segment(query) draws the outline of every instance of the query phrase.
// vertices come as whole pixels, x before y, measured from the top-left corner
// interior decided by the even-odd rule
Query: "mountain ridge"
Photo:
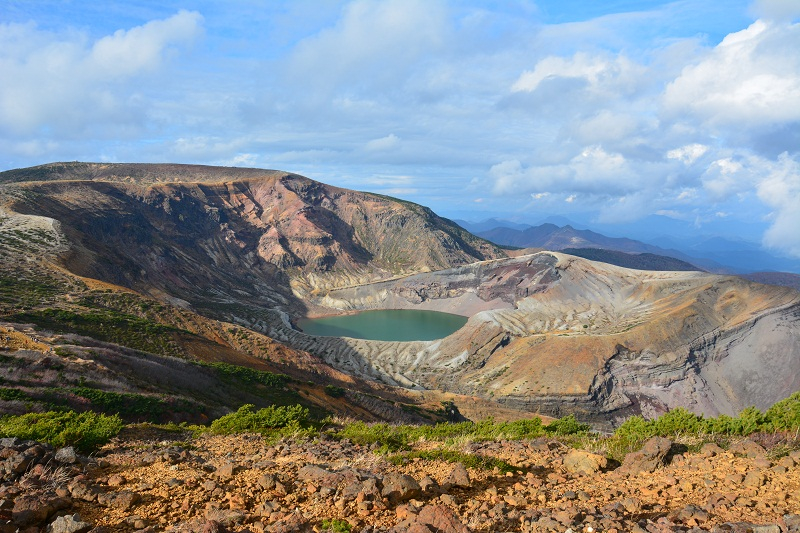
[[[110,291],[126,290],[202,316],[287,349],[286,370],[324,383],[301,363],[309,360],[329,374],[350,375],[366,393],[403,398],[455,397],[465,412],[477,405],[519,415],[533,412],[559,416],[572,412],[607,428],[631,413],[655,414],[679,406],[691,406],[699,413],[730,414],[747,405],[765,406],[800,387],[785,375],[800,375],[798,292],[705,273],[632,270],[555,252],[509,253],[415,203],[334,187],[287,172],[159,165],[54,164],[0,174],[0,247],[4,271],[13,279],[27,273],[55,272],[92,281]],[[384,308],[426,309],[460,313],[470,317],[465,327],[441,341],[399,343],[307,336],[291,326],[296,317]],[[67,313],[82,296],[75,289],[41,290],[51,296],[30,303],[45,318],[62,316],[62,329],[79,323]],[[781,385],[765,392],[751,388],[754,383],[775,383],[779,376]],[[745,381],[737,368],[748,368],[758,377]],[[192,181],[195,171],[204,181]]]

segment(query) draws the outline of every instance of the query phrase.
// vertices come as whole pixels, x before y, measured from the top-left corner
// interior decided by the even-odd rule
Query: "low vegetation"
[[[775,404],[763,413],[754,407],[745,408],[737,417],[724,415],[708,418],[692,413],[684,408],[676,408],[655,419],[647,420],[640,416],[634,416],[626,420],[607,441],[608,449],[615,455],[621,455],[639,446],[648,439],[655,436],[669,437],[675,439],[692,439],[697,442],[724,441],[734,438],[760,433],[795,432],[800,431],[800,391]]]
[[[214,369],[224,377],[233,378],[243,383],[256,384],[256,383],[270,387],[284,387],[291,379],[286,375],[273,373],[221,362],[214,362],[212,363],[196,363],[196,364]]]
[[[384,423],[372,424],[361,422],[351,422],[335,434],[341,438],[346,438],[358,444],[366,445],[377,444],[385,451],[390,452],[410,449],[412,443],[420,440],[453,443],[457,441],[484,441],[504,439],[509,440],[531,439],[548,435],[563,436],[589,432],[589,426],[578,422],[572,414],[544,426],[539,418],[526,419],[509,422],[497,422],[490,418],[479,422],[440,423],[435,425],[392,425]]]
[[[108,414],[116,414],[127,420],[136,421],[157,421],[169,413],[182,412],[196,412],[202,410],[201,406],[183,399],[128,393],[120,393],[104,391],[96,388],[83,386],[70,389],[72,394],[90,401],[93,410],[99,411]]]
[[[120,432],[124,423],[117,415],[110,416],[92,412],[77,413],[73,411],[59,412],[51,411],[44,413],[32,413],[16,416],[7,416],[0,419],[0,437],[14,437],[25,440],[34,440],[48,443],[56,447],[67,446],[72,446],[83,452],[90,452],[106,443]]]
[[[51,301],[66,290],[64,283],[45,275],[34,272],[27,272],[23,274],[16,270],[12,271],[0,270],[0,314],[21,310],[29,309],[42,304],[45,301]]]
[[[72,333],[159,355],[176,356],[184,355],[173,340],[172,335],[180,330],[132,315],[104,309],[82,311],[51,308],[46,308],[16,314],[7,318],[10,322],[34,324],[43,329],[61,333]]]
[[[324,519],[322,523],[322,530],[332,533],[350,533],[352,528],[351,524],[345,520],[333,518],[334,519]]]
[[[271,406],[254,411],[254,405],[246,404],[233,413],[224,416],[212,422],[210,426],[210,432],[214,434],[257,433],[267,436],[306,436],[311,434],[315,426],[310,417],[308,409],[299,405],[289,406]]]
[[[393,464],[399,465],[414,459],[419,459],[435,461],[442,461],[450,463],[460,463],[469,468],[488,470],[492,470],[496,469],[502,473],[512,472],[519,469],[509,463],[500,459],[486,455],[472,454],[444,448],[430,450],[419,450],[400,453],[388,456],[387,459]]]
[[[618,459],[656,435],[699,446],[704,442],[716,442],[723,445],[743,436],[758,434],[800,433],[800,391],[762,412],[750,406],[737,416],[702,417],[680,407],[650,421],[638,416],[631,417],[610,436],[599,435],[570,415],[546,424],[538,418],[501,422],[490,419],[477,422],[444,422],[433,425],[398,425],[357,421],[334,423],[301,405],[272,405],[257,410],[253,404],[244,405],[234,412],[216,419],[208,426],[195,426],[198,430],[218,434],[257,433],[269,438],[314,438],[323,432],[329,436],[371,447],[396,463],[418,458],[462,463],[470,467],[509,470],[514,467],[498,459],[464,453],[463,445],[469,442],[530,439],[549,436],[570,445],[596,450]],[[0,437],[15,437],[49,442],[55,446],[72,445],[84,451],[96,449],[119,432],[124,421],[157,421],[163,414],[195,410],[200,407],[188,401],[165,396],[110,392],[84,385],[70,387],[65,392],[86,402],[89,410],[78,413],[52,402],[48,412],[3,417],[0,421]],[[240,383],[280,388],[291,380],[287,376],[220,363],[203,363],[207,366]],[[0,400],[10,402],[30,402],[35,398],[27,391],[9,387],[0,387]],[[434,450],[416,445],[431,442],[441,443]],[[327,392],[333,397],[339,393],[338,387]]]

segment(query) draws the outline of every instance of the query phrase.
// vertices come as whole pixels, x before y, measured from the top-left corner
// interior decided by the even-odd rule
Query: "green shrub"
[[[500,438],[515,440],[536,438],[545,434],[540,418],[536,418],[506,422],[496,422],[491,418],[478,422],[439,423],[435,425],[392,425],[384,423],[370,424],[362,422],[355,422],[347,425],[338,432],[336,436],[349,439],[353,442],[362,445],[379,444],[384,452],[390,452],[409,449],[410,443],[420,440],[447,442],[463,438],[479,441],[495,440]],[[568,420],[564,425],[563,431],[567,431],[574,426],[588,429],[587,425],[577,424],[573,417],[574,424]]]
[[[614,434],[615,437],[628,441],[645,440],[655,435],[655,425],[648,421],[639,415],[629,417],[623,424],[618,427]]]
[[[11,401],[17,400],[18,401],[28,401],[32,400],[32,397],[26,393],[18,389],[10,388],[0,388],[0,400]]]
[[[212,422],[210,429],[212,433],[219,434],[252,433],[270,434],[280,430],[284,433],[294,433],[310,429],[309,410],[299,405],[289,406],[270,406],[253,412],[254,404],[245,404],[235,412],[224,416]]]
[[[545,431],[550,434],[562,436],[588,432],[590,429],[590,425],[581,423],[571,414],[554,421],[543,427]]]
[[[351,526],[346,520],[338,519],[323,519],[322,526],[323,530],[326,530],[333,533],[351,533]]]
[[[212,363],[197,363],[203,366],[211,367],[215,369],[223,375],[235,378],[244,383],[257,383],[265,385],[268,387],[282,387],[291,380],[288,375],[273,373],[221,362],[214,362]]]
[[[51,412],[42,413],[30,413],[18,416],[7,416],[0,419],[0,437],[16,437],[21,439],[45,442],[57,447],[71,445],[84,452],[89,452],[101,446],[118,434],[122,427],[122,420],[117,416],[108,416],[92,412],[75,413],[74,411],[62,412]]]
[[[48,308],[13,314],[8,320],[21,323],[33,323],[44,329],[48,329],[58,333],[73,333],[159,355],[181,356],[183,354],[173,340],[172,335],[180,330],[132,315],[110,310],[97,310],[78,312],[62,309]]]
[[[682,407],[679,407],[664,414],[654,421],[654,434],[666,437],[687,434],[693,435],[702,432],[705,424],[702,417],[695,414]]]
[[[777,430],[795,430],[800,428],[800,392],[796,392],[789,397],[775,404],[766,411],[765,418],[770,425]]]
[[[384,451],[396,451],[410,448],[408,447],[410,426],[392,426],[385,423],[370,424],[359,421],[347,425],[337,433],[338,437],[351,440],[353,443],[363,445],[380,444]]]
[[[164,398],[133,393],[120,393],[105,391],[85,386],[71,388],[70,391],[77,396],[90,400],[93,409],[99,411],[110,414],[118,414],[128,420],[158,422],[167,414],[171,412],[199,412],[200,406],[184,399]]]
[[[325,394],[334,398],[339,398],[345,396],[346,390],[341,387],[330,385],[325,385],[324,390]]]
[[[751,406],[743,410],[735,421],[734,426],[730,433],[737,435],[749,435],[757,431],[771,431],[772,428],[767,424],[764,415],[756,408]]]

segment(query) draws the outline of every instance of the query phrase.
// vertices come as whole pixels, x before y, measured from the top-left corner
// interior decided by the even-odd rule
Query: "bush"
[[[257,383],[271,387],[279,388],[287,384],[290,380],[289,376],[282,374],[275,374],[270,372],[257,370],[251,368],[220,362],[215,362],[211,363],[196,363],[202,366],[210,367],[215,369],[224,376],[233,377],[244,383]]]
[[[48,443],[57,447],[72,445],[82,452],[89,452],[101,446],[118,434],[122,427],[122,421],[117,415],[109,416],[92,412],[75,413],[74,411],[62,412],[51,412],[42,413],[30,413],[18,416],[7,416],[0,419],[0,437],[15,437],[26,440],[34,440]]]
[[[545,431],[550,434],[562,436],[588,432],[591,427],[587,424],[580,423],[573,414],[570,414],[543,427]]]
[[[324,390],[325,394],[334,398],[339,398],[345,396],[346,390],[341,387],[330,385],[325,385]]]
[[[408,449],[410,426],[392,426],[385,423],[369,424],[359,421],[347,425],[337,433],[338,437],[351,440],[353,443],[363,445],[380,444],[384,451],[395,451]]]
[[[212,422],[210,429],[212,433],[219,434],[252,433],[271,434],[281,429],[285,433],[293,433],[302,431],[310,428],[309,413],[308,409],[299,405],[289,406],[270,406],[254,412],[252,404],[245,404],[235,412],[224,416]]]
[[[766,411],[765,418],[770,425],[777,430],[794,430],[800,428],[800,392],[796,392],[789,397],[775,404]]]
[[[322,523],[322,528],[333,533],[351,533],[351,525],[347,521],[340,519],[325,519]]]
[[[0,388],[0,400],[11,401],[28,401],[32,400],[32,397],[26,393],[18,389],[12,388]]]
[[[682,407],[679,407],[664,414],[654,421],[654,434],[666,437],[687,434],[693,435],[702,432],[705,426],[703,418],[693,413]]]

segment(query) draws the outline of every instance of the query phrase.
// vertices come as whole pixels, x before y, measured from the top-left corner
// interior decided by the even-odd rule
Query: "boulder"
[[[73,464],[78,462],[78,456],[75,450],[72,446],[66,446],[68,447],[63,447],[57,450],[55,456],[55,460],[60,463],[67,464]]]
[[[313,483],[317,484],[321,487],[331,488],[335,489],[344,477],[342,474],[331,472],[316,465],[306,465],[299,470],[297,474],[297,478],[302,481],[309,483]]]
[[[394,503],[410,500],[409,499],[421,497],[422,493],[421,487],[415,479],[408,475],[396,473],[388,473],[382,480],[383,487],[381,493],[382,496],[387,498]]]
[[[93,528],[92,524],[85,522],[83,522],[78,514],[57,517],[48,527],[48,533],[84,533]]]
[[[67,499],[55,497],[47,497],[32,495],[26,495],[16,497],[12,511],[12,519],[15,525],[24,527],[29,526],[36,526],[43,525],[46,520],[56,512],[67,507],[71,503]]]
[[[608,463],[606,457],[582,450],[573,450],[564,457],[564,467],[569,473],[578,474],[593,475],[605,469]]]
[[[734,454],[747,456],[748,458],[766,457],[766,451],[764,447],[750,439],[746,438],[733,444],[729,447],[729,451]]]
[[[304,518],[302,514],[294,513],[288,517],[275,523],[274,523],[267,527],[267,531],[270,533],[310,533],[313,531],[312,527],[306,518]]]
[[[646,442],[641,450],[627,454],[623,462],[622,471],[630,473],[647,472],[649,473],[654,471],[665,464],[667,456],[672,445],[671,440],[661,437],[653,437]]]
[[[471,480],[468,471],[462,463],[457,463],[444,482],[444,487],[471,488]]]
[[[439,533],[470,533],[471,529],[462,523],[452,509],[445,505],[426,505],[421,509],[416,518],[416,522],[430,527],[430,529]]]
[[[127,490],[117,492],[98,494],[98,503],[101,505],[125,511],[128,510],[138,503],[141,499],[140,494]]]
[[[238,465],[229,462],[222,465],[216,470],[216,474],[220,480],[228,480],[232,479],[237,472],[241,469]]]

